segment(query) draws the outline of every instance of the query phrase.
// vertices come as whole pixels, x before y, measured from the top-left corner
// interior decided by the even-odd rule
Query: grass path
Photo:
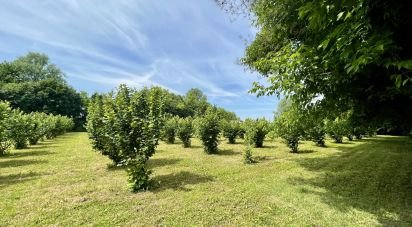
[[[180,144],[168,145],[162,143],[150,163],[153,172],[152,179],[156,182],[152,191],[133,194],[128,191],[126,172],[118,168],[110,168],[110,160],[92,151],[86,133],[69,133],[53,141],[47,141],[22,151],[12,151],[10,155],[0,158],[0,226],[76,226],[80,225],[103,226],[154,226],[158,225],[177,226],[254,226],[258,225],[297,226],[412,226],[412,143],[410,139],[401,137],[378,137],[342,144],[327,143],[328,148],[317,148],[306,142],[300,146],[304,153],[292,155],[280,142],[265,143],[266,147],[254,150],[254,155],[259,163],[245,166],[242,162],[243,144],[229,145],[224,142],[220,144],[221,151],[219,155],[205,155],[198,140],[193,141],[193,148],[183,149]]]

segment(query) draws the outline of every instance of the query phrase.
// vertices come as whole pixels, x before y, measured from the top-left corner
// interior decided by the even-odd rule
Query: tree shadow
[[[412,225],[412,147],[401,140],[393,140],[386,138],[380,138],[350,147],[338,147],[339,153],[326,157],[309,157],[296,160],[301,166],[310,171],[316,173],[317,177],[313,178],[293,178],[289,179],[292,184],[301,185],[308,185],[311,189],[305,188],[304,193],[309,193],[317,195],[327,204],[343,212],[351,212],[353,208],[373,214],[383,226]],[[408,151],[401,153],[393,152],[392,151],[401,150]]]
[[[0,188],[4,188],[11,185],[21,183],[28,181],[34,180],[39,178],[42,174],[34,172],[30,172],[28,173],[13,174],[7,175],[0,175]]]
[[[219,150],[217,154],[216,152],[216,155],[221,155],[225,156],[238,155],[242,154],[242,152],[236,151],[235,151],[232,149],[222,149],[224,150]]]
[[[31,151],[26,151],[14,152],[6,154],[5,157],[10,158],[18,158],[32,156],[43,156],[47,155],[54,154],[54,152],[52,152],[45,150],[37,150],[35,149]]]
[[[299,150],[298,153],[295,154],[307,154],[314,153],[317,151],[310,149],[301,149],[303,150]]]
[[[189,191],[191,190],[185,186],[204,183],[212,181],[214,181],[214,178],[210,176],[206,176],[193,173],[185,171],[182,171],[178,173],[173,173],[165,175],[157,176],[153,178],[152,179],[152,187],[151,191],[156,192],[160,192],[169,189],[180,191]]]
[[[267,156],[254,156],[252,157],[253,159],[256,163],[261,162],[263,162],[270,161],[275,159],[275,157]]]
[[[16,159],[18,160],[13,159],[15,160],[9,160],[0,162],[0,168],[16,167],[30,165],[35,164],[46,163],[49,161],[43,160],[24,160]]]
[[[150,168],[155,168],[169,165],[173,165],[178,163],[183,159],[172,159],[164,158],[161,158],[157,159],[150,159],[148,162],[149,169]]]

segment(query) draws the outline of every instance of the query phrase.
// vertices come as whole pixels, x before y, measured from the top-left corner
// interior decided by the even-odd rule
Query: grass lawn
[[[251,165],[243,165],[243,144],[231,145],[221,142],[219,155],[205,155],[198,140],[193,140],[193,148],[183,149],[180,144],[168,145],[161,143],[157,152],[149,162],[153,172],[152,178],[156,183],[151,191],[134,194],[128,191],[126,172],[119,168],[110,168],[110,160],[92,151],[86,133],[69,133],[53,141],[48,141],[24,150],[13,151],[8,155],[0,158],[0,226],[29,226],[40,225],[73,226],[84,225],[107,226],[123,225],[152,226],[158,225],[185,226],[253,226],[257,225],[286,226],[412,226],[412,140],[402,137],[381,136],[342,144],[327,143],[327,148],[317,148],[307,141],[300,145],[301,154],[290,154],[281,142],[265,143],[266,147],[253,150],[258,163]]]

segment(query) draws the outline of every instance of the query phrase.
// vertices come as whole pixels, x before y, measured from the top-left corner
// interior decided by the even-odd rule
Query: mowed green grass
[[[110,168],[110,160],[91,149],[86,133],[69,133],[53,141],[48,141],[24,150],[12,151],[7,157],[0,157],[0,226],[76,226],[80,225],[99,226],[258,226],[412,226],[412,142],[409,138],[382,136],[341,144],[327,143],[327,148],[314,147],[310,141],[300,144],[301,154],[291,154],[281,142],[265,142],[265,148],[254,149],[254,156],[258,163],[251,165],[243,164],[243,144],[229,145],[223,140],[220,145],[221,152],[217,155],[204,154],[199,140],[193,140],[193,148],[183,149],[180,144],[168,145],[161,142],[157,152],[149,162],[153,171],[152,178],[155,182],[153,190],[134,194],[128,191],[126,172],[120,168]]]

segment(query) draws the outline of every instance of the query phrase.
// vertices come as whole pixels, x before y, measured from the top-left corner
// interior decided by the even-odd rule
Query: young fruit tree
[[[224,137],[228,139],[228,143],[231,144],[235,144],[236,142],[236,138],[238,135],[240,131],[240,125],[239,121],[235,120],[230,121],[226,120],[222,120],[221,122],[221,126],[223,134]]]
[[[10,120],[12,112],[11,107],[10,109],[9,103],[5,102],[0,102],[0,156],[5,155],[8,150],[11,146],[12,144],[10,130],[11,132],[11,127]]]
[[[196,119],[196,125],[197,133],[204,147],[204,151],[208,154],[214,154],[218,152],[218,148],[219,138],[220,132],[219,117],[216,112],[210,109],[209,109],[203,117]]]
[[[263,119],[255,119],[257,120],[250,119],[246,119],[243,124],[243,128],[245,129],[245,142],[250,145],[253,145],[254,147],[259,148],[263,147],[263,143],[266,136],[270,130],[270,125],[268,121],[266,119],[262,118]]]
[[[177,134],[178,138],[182,141],[184,149],[185,148],[187,148],[191,146],[191,137],[192,139],[194,128],[193,130],[192,118],[190,117],[186,117],[188,118],[179,118],[177,121]]]
[[[298,153],[298,147],[299,141],[302,137],[304,135],[304,131],[302,121],[302,117],[296,108],[292,108],[287,111],[283,113],[275,119],[274,124],[276,134],[285,140],[286,145],[290,148],[292,153]]]
[[[165,121],[162,132],[163,136],[163,137],[168,144],[174,144],[176,135],[177,133],[178,121],[178,117],[170,117]]]
[[[143,89],[139,91],[132,90],[125,85],[120,85],[116,91],[100,98],[92,99],[89,109],[88,123],[87,128],[93,143],[94,148],[99,150],[103,155],[107,155],[116,165],[125,165],[127,171],[129,184],[132,191],[148,190],[149,186],[149,176],[151,172],[147,167],[147,162],[154,153],[160,137],[163,115],[162,93],[160,88]]]

